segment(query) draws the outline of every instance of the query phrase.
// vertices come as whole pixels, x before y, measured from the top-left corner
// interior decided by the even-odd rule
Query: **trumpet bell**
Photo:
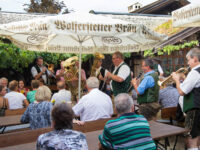
[[[171,75],[169,76],[162,81],[158,81],[158,85],[161,86],[169,85],[175,83],[175,81],[173,79]],[[185,68],[181,68],[176,71],[177,74],[184,74],[184,75],[188,73],[189,69],[189,67]]]
[[[162,86],[162,81],[158,81],[158,85],[161,86]]]

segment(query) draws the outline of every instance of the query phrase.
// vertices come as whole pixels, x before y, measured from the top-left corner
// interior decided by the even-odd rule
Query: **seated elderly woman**
[[[36,93],[35,96],[36,101],[35,102],[30,104],[24,113],[21,118],[21,122],[24,123],[30,123],[30,128],[33,129],[42,128],[47,127],[51,125],[50,114],[52,108],[52,104],[50,101],[51,97],[51,93],[50,89],[46,86],[42,86],[38,88]]]
[[[86,139],[85,135],[80,132],[72,130],[73,126],[72,121],[73,121],[74,113],[72,109],[69,105],[70,104],[63,103],[59,103],[54,106],[51,114],[52,120],[52,126],[55,130],[52,131],[48,133],[43,134],[38,137],[37,144],[37,149],[52,149],[50,150],[58,149],[69,150],[67,149],[82,150],[87,150],[88,148]]]

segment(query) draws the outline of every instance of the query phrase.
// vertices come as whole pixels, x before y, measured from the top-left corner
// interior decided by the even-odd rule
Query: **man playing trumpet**
[[[180,83],[180,77],[177,73],[173,72],[172,77],[175,81],[176,82],[176,86],[180,95],[184,96],[183,105],[183,110],[186,114],[185,124],[185,128],[189,129],[190,132],[186,138],[186,143],[188,150],[198,150],[199,144],[198,140],[200,139],[200,49],[198,48],[193,48],[187,53],[186,57],[191,70],[183,82],[184,83]]]
[[[144,77],[140,83],[139,85],[137,78],[134,78],[131,82],[134,87],[135,90],[138,95],[137,101],[139,104],[139,113],[143,115],[147,120],[150,120],[155,119],[158,112],[160,108],[160,106],[158,103],[159,87],[157,83],[158,81],[158,74],[153,70],[154,66],[152,59],[146,59],[142,61],[142,69],[145,74],[144,73]]]
[[[36,65],[31,68],[31,73],[34,79],[38,80],[43,79],[45,84],[49,83],[48,81],[48,77],[50,77],[54,74],[48,70],[43,64],[43,58],[41,57],[37,57],[36,61]]]

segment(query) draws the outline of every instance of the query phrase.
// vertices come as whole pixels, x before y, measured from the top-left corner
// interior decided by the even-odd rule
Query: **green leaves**
[[[123,53],[123,56],[126,58],[130,58],[131,57],[131,53]]]
[[[33,62],[34,58],[34,53],[29,51],[21,50],[14,45],[12,44],[3,43],[1,40],[0,45],[0,68],[12,68],[20,72],[24,71],[23,70],[23,68],[27,68],[30,63]]]
[[[69,58],[73,56],[75,56],[75,54],[66,54],[68,53],[63,54],[42,52],[37,52],[25,50],[22,50],[17,47],[13,44],[3,43],[0,39],[0,68],[13,68],[13,69],[22,73],[24,69],[24,68],[28,68],[29,64],[33,63],[36,57],[41,56],[43,57],[44,61],[48,63],[49,64],[54,64],[56,68],[56,66],[60,65],[60,62]],[[87,54],[82,54],[82,60],[85,61],[86,61],[92,57],[94,56],[92,54],[86,55]]]
[[[144,53],[144,57],[151,56],[151,57],[155,55],[157,53],[157,55],[162,55],[166,54],[169,55],[174,51],[176,51],[181,50],[185,48],[189,48],[199,45],[199,42],[197,41],[189,41],[191,42],[187,42],[183,44],[175,45],[168,45],[162,48],[159,48],[157,51],[157,52],[153,52],[152,49],[148,50],[145,50]]]
[[[151,49],[147,50],[145,50],[144,53],[144,57],[150,56],[154,56],[153,50]]]

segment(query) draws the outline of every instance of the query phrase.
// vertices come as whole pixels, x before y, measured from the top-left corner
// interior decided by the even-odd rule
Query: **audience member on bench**
[[[8,99],[6,98],[4,98],[4,97],[6,93],[6,87],[5,87],[2,85],[0,85],[0,109],[3,108],[9,109]]]
[[[8,87],[8,79],[4,77],[0,78],[0,85],[3,85],[6,89],[6,93],[9,93],[10,91],[10,89]]]
[[[28,103],[33,103],[35,101],[35,97],[36,91],[39,87],[40,85],[40,81],[38,80],[32,80],[31,82],[31,86],[33,90],[28,92],[27,95],[27,100],[30,102]]]
[[[55,130],[52,131],[48,133],[43,134],[38,137],[37,144],[37,150],[44,149],[66,149],[83,150],[87,150],[88,148],[86,138],[84,134],[80,132],[72,130],[73,126],[72,122],[74,115],[72,108],[68,104],[64,103],[59,103],[54,106],[51,114],[52,120],[52,126]]]
[[[95,77],[89,77],[86,82],[89,93],[83,96],[79,101],[73,108],[73,110],[76,116],[80,116],[81,121],[91,121],[101,119],[110,118],[113,113],[113,107],[111,99],[109,96],[98,89],[99,86],[99,82],[97,78]]]
[[[29,103],[26,98],[22,93],[18,93],[17,90],[18,92],[18,82],[15,80],[14,80],[10,82],[9,85],[10,92],[5,95],[5,98],[9,99],[8,100],[9,105],[9,109],[20,109],[24,107],[26,107],[30,104]]]
[[[160,87],[159,96],[159,103],[161,104],[162,108],[175,107],[179,104],[178,103],[180,95],[177,89],[170,84],[165,84],[162,88],[162,86]],[[159,80],[162,81],[165,79],[163,78],[161,79]]]
[[[24,94],[26,97],[27,95],[27,94],[29,91],[29,89],[25,87],[25,81],[22,79],[21,78],[18,82],[19,86],[18,84],[18,92]]]
[[[119,117],[118,118],[113,120],[109,120],[106,124],[104,128],[103,134],[99,136],[100,143],[99,144],[101,150],[106,149],[134,149],[141,150],[148,149],[155,150],[156,146],[151,136],[150,132],[150,128],[147,120],[142,115],[138,115],[134,113],[134,107],[133,100],[129,95],[125,93],[121,93],[115,97],[114,104]]]
[[[35,102],[30,104],[24,113],[21,118],[21,122],[24,123],[30,123],[30,128],[33,129],[48,127],[51,125],[50,114],[52,108],[52,104],[50,101],[51,97],[51,93],[50,89],[46,86],[42,86],[38,88],[36,93],[35,96],[36,101]]]

